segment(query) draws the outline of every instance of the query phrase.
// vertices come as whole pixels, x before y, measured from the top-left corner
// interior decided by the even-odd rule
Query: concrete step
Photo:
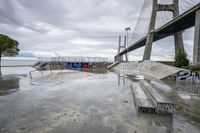
[[[148,96],[149,97],[151,98],[153,102],[156,106],[156,112],[159,113],[166,113],[173,114],[174,109],[174,105],[173,102],[172,102],[161,93],[147,81],[145,80],[140,80],[141,87],[142,85],[143,87],[144,88],[146,93]]]
[[[133,94],[135,105],[138,111],[138,112],[142,112],[155,113],[156,111],[156,105],[154,103],[149,97],[144,90],[142,86],[138,83],[132,83],[131,85],[131,89]]]

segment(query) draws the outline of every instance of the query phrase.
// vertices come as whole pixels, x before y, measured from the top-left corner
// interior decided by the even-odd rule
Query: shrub
[[[189,65],[189,60],[187,58],[187,53],[183,50],[179,50],[177,55],[175,56],[175,60],[174,65],[177,67],[182,68],[180,67],[185,67]]]

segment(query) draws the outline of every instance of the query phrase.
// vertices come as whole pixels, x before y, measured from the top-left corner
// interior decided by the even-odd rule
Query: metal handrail
[[[38,71],[40,71],[43,78],[43,72],[42,71],[44,70],[40,69],[42,70],[34,70],[29,72],[30,77],[32,80],[32,73]]]

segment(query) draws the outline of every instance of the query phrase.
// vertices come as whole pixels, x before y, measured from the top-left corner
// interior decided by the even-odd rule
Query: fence
[[[43,62],[75,62],[90,63],[97,63],[108,62],[108,58],[96,57],[78,57],[72,56],[70,57],[61,57],[45,58],[38,58],[38,61]]]

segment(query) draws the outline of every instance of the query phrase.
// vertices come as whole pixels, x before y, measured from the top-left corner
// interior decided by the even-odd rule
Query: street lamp
[[[131,32],[131,28],[129,27],[128,27],[126,28],[125,29],[126,33],[127,31],[127,37],[126,48],[128,48],[129,42],[129,34],[128,34],[130,30]],[[126,54],[127,62],[128,60],[128,50]]]
[[[131,29],[132,28],[129,27],[125,28],[126,33],[127,31],[127,47],[129,42],[128,39],[129,41],[129,37],[128,34],[130,30],[131,32]]]

